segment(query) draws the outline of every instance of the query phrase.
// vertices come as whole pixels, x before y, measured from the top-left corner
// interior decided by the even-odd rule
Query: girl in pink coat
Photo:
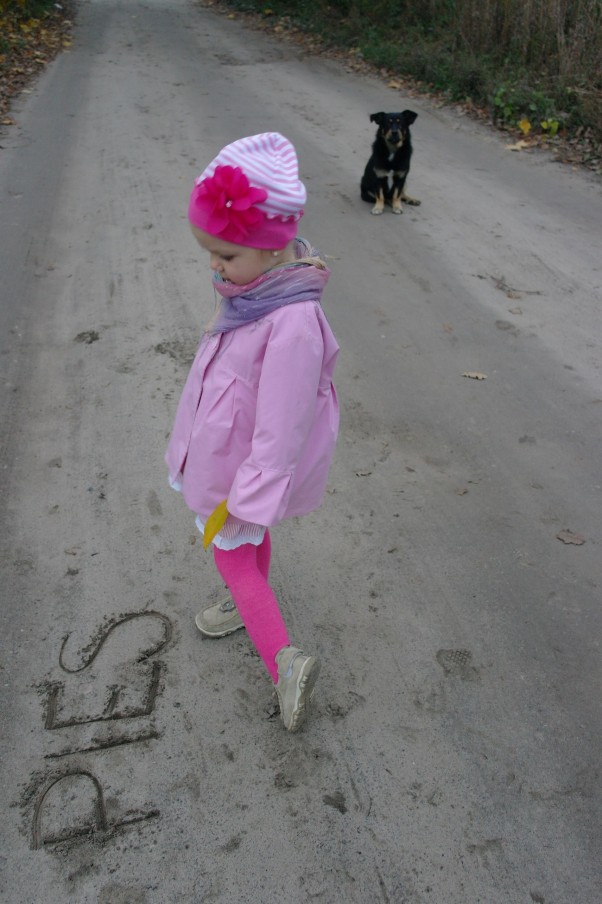
[[[318,659],[291,645],[278,603],[268,582],[271,544],[269,528],[286,518],[306,514],[321,505],[338,430],[338,404],[332,380],[338,346],[319,303],[330,272],[315,250],[295,234],[306,198],[293,145],[279,133],[265,133],[241,139],[225,147],[197,179],[190,198],[189,215],[192,231],[202,248],[209,253],[215,291],[222,297],[219,308],[205,331],[182,393],[166,457],[172,486],[181,491],[208,546],[212,542],[216,565],[234,600],[212,606],[197,615],[196,624],[204,635],[219,638],[245,626],[276,687],[283,724],[295,732],[305,719],[320,667]]]

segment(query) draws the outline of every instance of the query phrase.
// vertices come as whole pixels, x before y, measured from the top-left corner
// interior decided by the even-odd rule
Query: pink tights
[[[271,553],[271,542],[267,529],[262,545],[245,544],[233,550],[221,550],[214,546],[214,559],[219,572],[228,587],[249,635],[275,683],[278,679],[275,657],[281,648],[290,644],[286,627],[282,618],[276,598],[268,582]]]

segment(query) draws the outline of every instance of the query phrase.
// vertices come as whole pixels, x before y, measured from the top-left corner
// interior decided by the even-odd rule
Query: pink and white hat
[[[298,222],[302,215],[306,197],[305,187],[299,178],[297,155],[293,145],[280,133],[272,132],[242,138],[225,147],[196,180],[190,199],[188,214],[191,224],[205,232],[231,243],[262,249],[280,249],[296,236]]]

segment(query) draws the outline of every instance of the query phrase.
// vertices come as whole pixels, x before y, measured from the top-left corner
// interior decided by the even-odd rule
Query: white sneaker
[[[243,621],[232,599],[228,598],[198,613],[195,620],[196,626],[203,635],[214,638],[220,638],[228,635],[244,627]]]
[[[279,680],[276,685],[276,692],[278,697],[283,724],[288,731],[294,732],[298,730],[306,719],[316,683],[320,670],[320,662],[317,658],[305,655],[301,650],[295,647],[289,646],[281,649],[276,656]]]

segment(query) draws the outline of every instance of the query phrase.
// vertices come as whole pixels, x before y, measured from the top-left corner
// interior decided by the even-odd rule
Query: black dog
[[[375,141],[372,146],[372,154],[366,166],[361,182],[361,196],[363,200],[374,204],[371,213],[376,215],[383,214],[385,203],[390,205],[394,214],[402,214],[402,201],[412,205],[420,205],[420,201],[406,194],[404,188],[409,171],[412,152],[410,125],[417,119],[417,114],[409,110],[398,113],[375,113],[370,116],[370,121],[377,123],[378,127]]]

